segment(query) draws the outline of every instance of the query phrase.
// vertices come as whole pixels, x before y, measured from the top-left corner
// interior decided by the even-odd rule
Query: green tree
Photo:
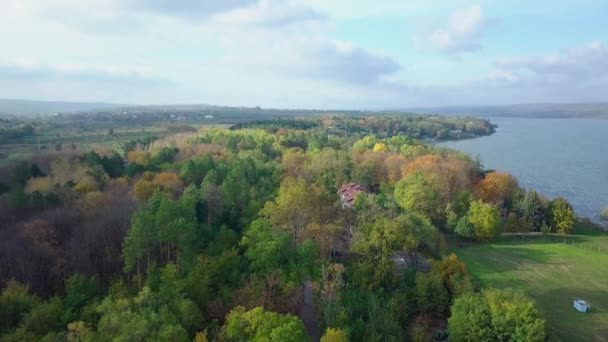
[[[527,191],[522,204],[523,215],[529,224],[533,231],[539,231],[545,219],[545,209],[543,204],[537,192],[533,190]]]
[[[13,186],[17,186],[24,187],[27,183],[30,178],[39,177],[44,177],[45,175],[41,170],[36,164],[29,164],[26,162],[19,162],[15,167],[13,171],[13,177],[12,182]]]
[[[283,262],[290,258],[291,247],[289,241],[289,236],[286,234],[278,234],[274,233],[268,221],[263,219],[258,219],[251,224],[246,231],[240,243],[246,247],[245,256],[249,259],[253,270],[261,270],[266,271],[279,268]]]
[[[492,341],[491,317],[490,311],[487,305],[481,296],[477,294],[471,293],[457,298],[451,308],[451,315],[448,321],[448,325],[450,334],[450,340],[458,342],[461,341]]]
[[[229,302],[234,292],[239,285],[242,275],[242,271],[240,267],[241,260],[236,250],[227,250],[217,256],[200,255],[195,265],[185,278],[185,291],[191,299],[195,301],[201,308],[205,308],[213,300],[219,300],[223,302]]]
[[[405,334],[396,314],[390,309],[391,303],[389,295],[382,295],[381,292],[372,292],[361,289],[352,288],[345,292],[344,300],[345,306],[345,312],[340,315],[348,315],[343,318],[345,327],[344,329],[348,331],[353,340],[368,341],[400,341],[404,340]]]
[[[416,172],[400,181],[395,185],[394,196],[398,205],[407,210],[410,210],[426,216],[432,220],[440,219],[441,207],[441,201],[438,183],[433,179],[420,172]]]
[[[318,269],[317,263],[319,256],[318,249],[315,243],[309,240],[297,245],[293,243],[288,234],[273,231],[268,221],[264,219],[258,219],[252,223],[245,233],[240,244],[246,248],[245,255],[250,262],[250,266],[253,271],[262,274],[277,271],[284,275],[286,279],[294,285],[298,285],[310,276],[316,274]]]
[[[177,263],[182,270],[187,271],[191,268],[195,261],[197,248],[200,244],[201,231],[197,229],[196,204],[193,188],[188,188],[178,200],[173,201],[165,194],[157,191],[153,197],[148,201],[147,205],[136,212],[133,217],[131,227],[125,238],[123,246],[123,254],[126,272],[136,271],[138,281],[141,287],[141,270],[147,272],[154,263],[162,265],[172,262]]]
[[[82,317],[83,309],[94,301],[97,297],[101,295],[101,291],[95,278],[88,278],[85,276],[80,274],[76,274],[67,279],[66,284],[66,294],[63,301],[63,307],[62,321],[65,323],[76,321],[84,321],[88,317]]]
[[[520,222],[515,212],[510,212],[507,217],[506,223],[505,226],[505,231],[508,232],[516,232],[520,231]]]
[[[28,313],[32,308],[38,304],[38,298],[29,293],[29,287],[21,284],[13,280],[9,280],[0,297],[0,334],[8,331],[15,327],[20,322],[24,315]]]
[[[461,217],[457,224],[455,228],[455,233],[462,237],[469,238],[475,238],[475,228],[470,221],[467,215]]]
[[[489,289],[483,290],[481,294],[469,293],[457,298],[453,305],[448,323],[450,334],[450,340],[459,341],[545,341],[545,324],[534,307],[534,303],[520,293],[510,290]]]
[[[112,293],[102,301],[97,310],[101,316],[97,325],[97,329],[100,335],[109,340],[134,341],[185,341],[194,336],[195,332],[201,328],[203,316],[196,304],[185,296],[184,283],[180,277],[176,264],[169,263],[161,269],[150,273],[147,280],[147,286],[143,287],[135,297],[121,293]]]
[[[65,327],[61,319],[63,308],[63,303],[59,297],[53,297],[45,302],[39,304],[33,307],[32,310],[25,315],[21,324],[24,329],[39,335],[44,335],[50,332],[59,331],[63,330]]]
[[[452,230],[454,230],[458,224],[461,218],[466,215],[469,209],[470,203],[473,199],[471,192],[467,191],[459,191],[453,201],[449,203],[446,209],[447,216],[447,220],[446,225]]]
[[[30,198],[27,193],[25,193],[23,188],[16,186],[9,191],[7,195],[8,203],[11,208],[18,209],[22,210],[28,208],[29,198]]]
[[[434,248],[433,243],[437,233],[435,228],[426,217],[415,213],[405,213],[394,218],[384,217],[379,219],[355,233],[353,245],[353,250],[359,253],[366,254],[376,254],[389,255],[393,252],[400,251],[407,251],[416,250],[420,245],[424,245],[430,249]]]
[[[487,240],[491,239],[496,235],[500,222],[500,215],[499,211],[495,206],[479,201],[472,201],[467,216],[475,231],[475,237],[480,240]]]
[[[550,223],[556,230],[558,232],[562,234],[567,234],[571,232],[574,226],[575,220],[576,219],[573,208],[567,200],[561,197],[552,201],[550,205]]]
[[[212,170],[206,174],[202,181],[201,187],[201,191],[204,210],[206,215],[206,219],[208,228],[211,228],[213,223],[216,221],[221,211],[222,204],[220,191],[217,185],[216,186],[217,178],[216,173]]]
[[[103,156],[101,162],[102,166],[104,170],[110,177],[114,178],[119,177],[125,172],[124,160],[118,153],[114,152],[109,156]]]
[[[444,285],[442,278],[437,273],[431,273],[427,274],[419,274],[416,276],[415,297],[416,303],[419,311],[424,313],[433,314],[443,314],[447,312],[449,307],[450,301],[449,293]]]
[[[306,334],[303,323],[295,316],[288,314],[285,315],[267,311],[260,307],[255,308],[247,311],[242,307],[237,307],[230,312],[222,329],[221,334],[224,341],[266,341],[289,342],[308,341],[310,340]]]
[[[372,149],[372,147],[376,145],[377,140],[374,136],[368,135],[363,138],[355,142],[353,146],[353,150],[358,151],[363,151]]]
[[[331,196],[320,187],[315,185],[311,185],[301,179],[287,178],[282,182],[277,196],[275,200],[267,202],[261,212],[262,216],[268,220],[276,231],[287,233],[294,242],[301,242],[308,237],[306,233],[308,227],[315,224],[321,226],[325,226],[333,221],[336,211],[334,207],[334,197]],[[322,236],[318,235],[311,238],[315,239]]]
[[[125,238],[123,245],[123,257],[125,265],[124,268],[125,272],[129,272],[136,270],[138,282],[141,288],[141,274],[142,270],[147,271],[150,267],[153,260],[153,254],[157,239],[158,233],[155,221],[155,217],[153,212],[157,199],[153,198],[150,202],[150,207],[145,207],[137,211],[133,217],[131,227]]]
[[[336,150],[332,148],[325,148],[318,154],[312,156],[310,171],[312,173],[315,183],[323,185],[325,189],[333,193],[343,184],[348,182],[352,169],[352,162],[349,155],[346,151]]]

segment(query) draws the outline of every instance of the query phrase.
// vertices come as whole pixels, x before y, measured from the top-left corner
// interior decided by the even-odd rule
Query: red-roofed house
[[[354,206],[354,202],[356,195],[362,192],[366,192],[362,185],[352,182],[342,185],[337,192],[341,199],[343,208],[347,208],[347,207],[351,208]]]

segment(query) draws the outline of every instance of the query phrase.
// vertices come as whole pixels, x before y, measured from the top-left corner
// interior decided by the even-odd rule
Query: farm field
[[[581,229],[579,234],[566,236],[566,244],[558,242],[556,236],[537,239],[504,239],[488,244],[473,245],[454,249],[455,253],[464,261],[471,272],[484,286],[492,286],[500,288],[512,288],[522,290],[535,300],[538,308],[546,320],[550,340],[577,341],[608,341],[608,249],[600,247],[608,246],[608,235]],[[572,305],[572,300],[579,297],[588,301],[591,306],[591,313],[585,314],[575,311]]]
[[[111,148],[115,148],[121,144],[130,140],[144,139],[152,137],[162,137],[176,132],[170,128],[162,128],[152,125],[144,127],[113,127],[113,133],[108,135],[108,128],[100,128],[82,129],[72,128],[56,129],[50,130],[38,135],[19,139],[18,141],[9,143],[0,143],[0,167],[10,165],[34,155],[54,154],[63,151],[85,151]],[[196,130],[203,127],[224,127],[227,125],[206,125],[198,124],[187,126],[192,130]],[[56,149],[57,144],[61,145],[61,151]]]

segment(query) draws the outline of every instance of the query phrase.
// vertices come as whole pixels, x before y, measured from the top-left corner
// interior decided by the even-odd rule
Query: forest
[[[5,143],[10,141],[20,139],[26,137],[32,136],[34,133],[34,129],[32,125],[23,123],[19,121],[11,120],[0,118],[0,143]]]
[[[455,138],[450,134],[492,134],[493,128],[487,121],[456,118],[444,120],[394,115],[389,117],[334,116],[313,122],[308,119],[261,121],[229,128],[212,127],[150,139],[133,140],[113,149],[33,155],[0,171],[0,341],[326,341],[509,341],[545,341],[546,326],[533,301],[520,291],[481,286],[450,248],[454,244],[484,244],[504,232],[569,233],[577,221],[571,206],[564,198],[546,199],[532,189],[522,189],[509,173],[483,169],[480,162],[463,153],[427,144],[426,138]]]

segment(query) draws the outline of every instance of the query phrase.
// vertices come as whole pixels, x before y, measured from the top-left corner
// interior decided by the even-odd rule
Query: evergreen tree
[[[545,220],[545,209],[541,200],[539,196],[535,190],[529,190],[526,194],[523,201],[523,215],[529,224],[532,231],[539,231]]]

